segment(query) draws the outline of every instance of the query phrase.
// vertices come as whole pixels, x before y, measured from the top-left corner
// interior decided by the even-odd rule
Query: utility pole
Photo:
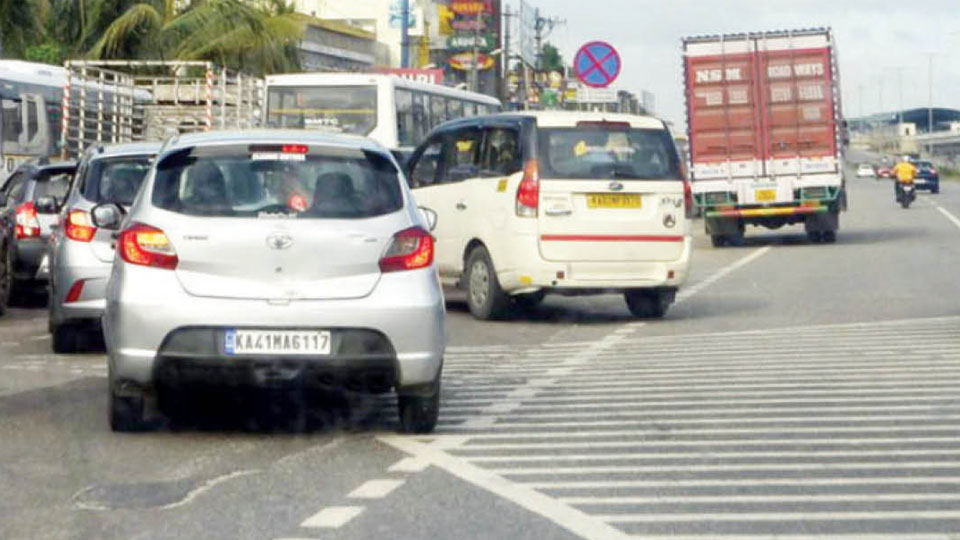
[[[509,95],[509,84],[508,80],[510,72],[510,24],[510,20],[514,15],[510,10],[508,4],[501,13],[504,21],[501,59],[502,76],[501,81],[502,86],[501,90],[501,102],[507,104]]]
[[[401,0],[401,68],[409,68],[409,31],[408,27],[410,0]]]
[[[541,17],[539,7],[535,11],[535,28],[536,62],[536,67],[538,71],[543,70],[543,41],[558,24],[565,24],[566,20],[555,17]]]

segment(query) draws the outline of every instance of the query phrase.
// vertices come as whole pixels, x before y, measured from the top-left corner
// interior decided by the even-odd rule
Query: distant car
[[[331,386],[372,393],[397,391],[401,429],[408,432],[431,432],[437,421],[440,404],[440,383],[445,343],[444,300],[434,264],[434,243],[430,232],[436,213],[418,209],[392,154],[372,140],[314,132],[277,130],[191,134],[170,140],[159,154],[128,214],[116,203],[99,204],[91,211],[94,226],[119,231],[103,322],[108,361],[110,423],[113,430],[126,431],[147,428],[154,396],[199,382],[214,383],[232,388],[293,386],[304,391]]]
[[[856,176],[861,178],[866,177],[872,177],[876,176],[876,172],[873,165],[867,163],[863,163],[858,166],[856,173]]]
[[[892,168],[888,167],[889,166],[885,166],[877,169],[876,178],[877,180],[884,179],[888,179],[892,178]]]
[[[113,231],[98,229],[91,224],[90,211],[95,205],[105,202],[115,202],[129,209],[150,166],[150,161],[160,149],[161,143],[133,143],[92,147],[84,154],[78,164],[75,181],[60,211],[60,226],[52,235],[49,249],[50,272],[49,327],[52,334],[51,347],[55,353],[68,353],[76,350],[78,333],[88,329],[98,329],[105,303],[105,290],[115,252],[113,248]]]
[[[934,194],[939,193],[939,172],[932,162],[923,160],[919,160],[914,162],[918,170],[917,177],[915,181],[915,187],[920,190],[928,190]]]
[[[47,244],[52,228],[56,225],[58,211],[70,187],[77,163],[70,161],[50,163],[45,160],[25,162],[9,176],[0,188],[0,306],[6,306],[12,291],[44,285],[48,278]]]

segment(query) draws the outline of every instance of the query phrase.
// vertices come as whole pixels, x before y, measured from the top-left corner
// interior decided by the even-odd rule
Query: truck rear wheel
[[[726,243],[726,239],[724,235],[711,235],[711,242],[713,247],[718,248],[723,247]]]

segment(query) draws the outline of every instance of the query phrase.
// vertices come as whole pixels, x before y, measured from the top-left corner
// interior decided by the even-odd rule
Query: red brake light
[[[434,257],[434,246],[433,237],[426,231],[418,226],[398,232],[394,237],[385,254],[378,263],[383,273],[424,268],[432,264]]]
[[[15,208],[15,238],[18,239],[40,237],[40,226],[36,209],[33,202],[26,202]]]
[[[132,264],[167,269],[176,269],[178,262],[178,258],[174,249],[165,233],[159,229],[140,223],[135,223],[120,233],[117,243],[122,260]]]
[[[539,195],[539,169],[538,162],[534,160],[530,160],[525,163],[523,171],[523,176],[518,188],[516,199],[516,215],[522,217],[536,217],[538,213]]]
[[[81,210],[73,210],[68,213],[64,231],[66,236],[71,239],[82,242],[90,242],[93,238],[97,229],[93,225],[88,212]]]
[[[688,181],[684,180],[684,200],[685,214],[687,218],[692,218],[694,215],[694,200],[691,183]]]
[[[287,144],[289,145],[282,145],[281,149],[281,153],[296,154],[307,154],[309,149],[307,145]]]
[[[65,299],[65,303],[69,303],[76,302],[81,296],[85,280],[78,280],[73,284],[69,290]]]

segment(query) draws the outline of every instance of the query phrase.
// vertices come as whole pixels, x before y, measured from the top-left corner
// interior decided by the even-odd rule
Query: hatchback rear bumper
[[[199,366],[226,368],[232,366],[235,359],[198,346],[193,353],[181,347],[173,356],[163,348],[173,335],[185,328],[210,327],[220,328],[239,327],[263,329],[309,328],[336,331],[347,329],[363,329],[382,334],[392,350],[388,359],[392,367],[392,382],[398,388],[419,386],[433,382],[439,376],[446,341],[443,297],[433,268],[383,275],[373,292],[367,297],[347,300],[271,302],[267,301],[197,297],[186,294],[171,271],[125,265],[113,279],[107,293],[107,307],[103,319],[112,384],[132,384],[147,388],[155,386],[159,367],[172,357],[188,368]],[[322,371],[340,364],[362,368],[366,360],[352,354],[335,355],[305,359],[309,368]],[[257,358],[260,364],[266,361],[282,368],[288,358]],[[387,357],[379,352],[377,356],[382,360]]]

